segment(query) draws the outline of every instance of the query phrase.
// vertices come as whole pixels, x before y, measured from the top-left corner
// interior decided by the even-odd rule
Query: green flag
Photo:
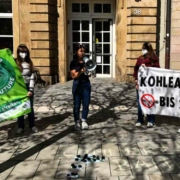
[[[27,90],[26,85],[23,78],[21,73],[14,59],[13,59],[11,51],[8,49],[2,49],[4,50],[0,50],[0,121],[11,120],[23,115],[27,114],[31,112],[30,105],[30,101],[28,97],[27,96],[28,91]]]

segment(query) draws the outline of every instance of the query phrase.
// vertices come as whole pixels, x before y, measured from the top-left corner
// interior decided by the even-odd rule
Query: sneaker
[[[180,129],[179,128],[177,132],[180,133]]]
[[[81,122],[77,121],[74,126],[74,129],[78,131],[81,129],[80,123]]]
[[[142,124],[143,123],[137,122],[135,125],[136,127],[140,127]]]
[[[82,121],[81,124],[81,129],[88,129],[89,127],[87,123],[85,122],[87,121]]]
[[[155,124],[148,122],[147,125],[147,127],[154,127]]]
[[[35,126],[33,127],[31,128],[33,129],[31,129],[33,133],[37,133],[38,132],[38,128]]]
[[[25,129],[19,128],[17,130],[17,134],[22,134],[24,130]]]

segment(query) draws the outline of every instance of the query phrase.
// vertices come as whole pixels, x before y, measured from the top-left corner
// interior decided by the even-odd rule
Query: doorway
[[[115,62],[115,44],[113,44],[114,32],[115,25],[114,20],[113,8],[114,8],[112,1],[98,1],[90,0],[85,3],[82,0],[75,3],[70,1],[69,5],[68,25],[68,53],[69,65],[73,58],[76,44],[79,43],[85,45],[86,49],[86,56],[93,60],[97,63],[97,67],[93,73],[97,77],[113,77],[114,73],[115,65],[114,60]]]

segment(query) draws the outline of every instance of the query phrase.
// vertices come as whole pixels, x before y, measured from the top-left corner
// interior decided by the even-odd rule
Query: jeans
[[[76,122],[80,119],[80,115],[81,101],[82,103],[82,107],[83,105],[82,112],[82,119],[86,121],[87,119],[88,114],[89,110],[90,99],[91,91],[91,87],[90,82],[83,82],[85,83],[75,84],[74,82],[72,90],[74,103],[73,111],[74,117],[74,121]]]
[[[138,118],[137,122],[142,123],[144,122],[143,117],[142,111],[139,100],[139,94],[137,90],[136,93],[137,91],[137,96],[138,110]],[[155,115],[147,115],[147,121],[153,124],[155,123]]]
[[[35,126],[35,122],[34,118],[35,120],[34,116],[33,101],[33,94],[30,98],[29,96],[30,102],[31,111],[28,115],[29,124],[29,128],[33,128],[31,127]],[[24,129],[25,125],[24,127],[24,115],[19,117],[18,118],[18,128],[20,128]],[[28,90],[29,90],[29,86],[30,85],[26,84]]]

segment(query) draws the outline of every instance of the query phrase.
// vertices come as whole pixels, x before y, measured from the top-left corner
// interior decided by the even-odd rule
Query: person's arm
[[[78,65],[75,61],[72,61],[70,65],[70,74],[72,78],[72,79],[76,79],[77,78],[83,73],[84,73],[85,69],[82,65],[82,67]]]
[[[137,79],[137,75],[139,68],[139,58],[138,58],[134,67],[134,71],[133,76],[135,78],[135,82]]]
[[[84,74],[85,68],[82,68],[81,71],[76,71],[76,69],[72,69],[70,72],[72,79],[74,79],[78,78],[83,72]]]

